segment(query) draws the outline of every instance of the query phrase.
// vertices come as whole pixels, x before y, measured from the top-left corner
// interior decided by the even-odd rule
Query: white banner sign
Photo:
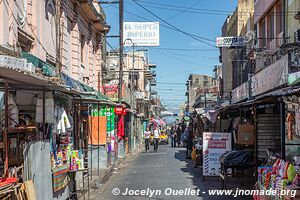
[[[216,46],[219,47],[240,47],[245,46],[245,38],[243,37],[217,37],[216,40]]]
[[[231,133],[206,132],[204,132],[203,135],[203,176],[217,176],[219,175],[221,166],[219,160],[220,156],[224,153],[231,150]]]
[[[287,83],[288,81],[288,55],[286,55],[269,66],[253,76],[251,79],[252,81],[251,88],[252,96],[256,96],[260,94],[262,94]]]
[[[159,46],[159,22],[124,22],[123,27],[123,32],[124,30],[123,36],[124,46]]]

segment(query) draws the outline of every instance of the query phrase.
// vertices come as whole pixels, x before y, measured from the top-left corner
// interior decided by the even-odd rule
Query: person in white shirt
[[[150,137],[151,133],[149,129],[148,127],[144,133],[145,142],[145,146],[146,152],[149,151]]]
[[[157,128],[159,127],[155,127],[154,134],[154,151],[157,151],[158,149],[158,144],[160,133],[159,129]]]

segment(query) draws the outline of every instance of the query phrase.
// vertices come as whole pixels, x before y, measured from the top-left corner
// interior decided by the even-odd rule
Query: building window
[[[281,33],[283,30],[283,25],[282,21],[283,21],[282,9],[283,11],[282,6],[282,1],[279,1],[276,6],[276,14],[275,12],[276,20],[276,33],[277,35]]]
[[[275,28],[274,23],[274,14],[272,9],[271,11],[268,15],[268,36],[269,40],[273,40],[274,38],[274,33],[275,29],[274,26]]]
[[[80,39],[81,47],[80,51],[81,55],[81,63],[84,63],[84,50],[85,36],[83,35],[81,35]]]
[[[264,19],[260,21],[259,26],[259,42],[260,40],[259,45],[260,48],[264,48],[266,45],[266,41],[265,37],[266,39],[265,28],[265,21]]]

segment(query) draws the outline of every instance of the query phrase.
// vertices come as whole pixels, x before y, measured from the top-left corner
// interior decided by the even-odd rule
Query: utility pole
[[[119,47],[120,45],[119,54],[119,79],[118,96],[118,102],[121,103],[122,101],[122,93],[123,75],[123,40],[123,28],[124,12],[123,14],[124,6],[124,0],[119,0]]]
[[[62,37],[61,30],[61,26],[60,22],[61,16],[61,0],[57,0],[55,1],[56,13],[55,17],[56,33],[56,73],[60,75],[61,69],[61,37]]]

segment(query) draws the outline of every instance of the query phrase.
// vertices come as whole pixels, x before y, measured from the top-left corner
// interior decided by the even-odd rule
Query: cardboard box
[[[240,124],[238,125],[237,144],[249,145],[253,145],[254,143],[254,126],[249,124]]]

